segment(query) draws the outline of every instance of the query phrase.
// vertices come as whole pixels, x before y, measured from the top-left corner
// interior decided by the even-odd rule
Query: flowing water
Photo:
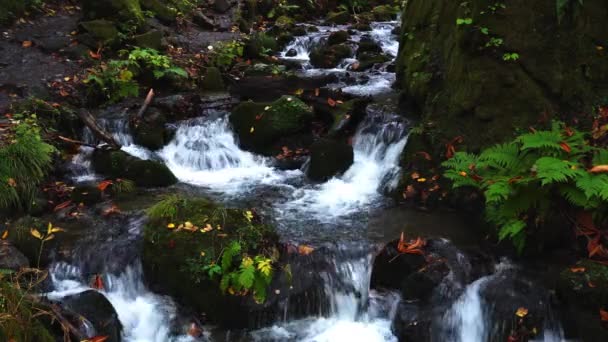
[[[353,139],[354,163],[345,173],[321,184],[308,182],[302,170],[283,171],[274,167],[272,160],[241,150],[229,124],[228,113],[218,112],[178,123],[175,139],[161,150],[155,153],[134,144],[126,121],[107,119],[100,122],[122,144],[125,151],[141,158],[157,158],[165,162],[179,180],[202,193],[230,203],[243,200],[256,202],[275,219],[283,240],[321,245],[331,243],[333,252],[324,256],[332,266],[328,270],[311,270],[319,273],[323,283],[323,295],[311,304],[305,318],[290,316],[287,306],[284,315],[269,326],[237,336],[225,331],[205,336],[201,339],[256,341],[366,341],[397,341],[391,327],[400,303],[400,295],[390,291],[370,290],[371,269],[378,242],[364,239],[367,219],[375,212],[382,211],[388,201],[382,194],[398,185],[399,157],[407,142],[407,122],[399,115],[395,107],[372,104],[367,108],[367,116],[359,126]],[[90,289],[90,274],[103,274],[106,287],[101,291],[115,308],[123,325],[125,341],[136,342],[186,341],[194,339],[175,333],[178,316],[176,308],[171,299],[150,292],[144,284],[141,265],[134,247],[141,236],[142,219],[136,218],[116,230],[112,236],[99,238],[69,262],[56,262],[51,269],[54,290],[47,295],[57,299]],[[491,320],[490,304],[481,294],[489,283],[498,281],[509,266],[499,264],[493,274],[470,280],[470,262],[458,251],[453,257],[455,265],[438,294],[445,309],[432,323],[438,327],[434,340],[468,342],[489,341],[495,325]],[[345,28],[320,26],[318,32],[298,37],[281,52],[279,57],[301,62],[303,75],[338,74],[340,81],[331,85],[353,95],[376,95],[389,93],[395,76],[386,70],[389,63],[365,72],[346,71],[354,59],[345,59],[338,68],[329,70],[314,69],[308,61],[311,49],[325,39],[331,32]],[[373,23],[371,32],[353,34],[351,40],[356,43],[365,33],[378,42],[386,54],[396,58],[398,47],[397,37],[391,33],[398,22]],[[88,163],[90,151],[84,148],[73,162],[81,168],[76,174],[77,181],[95,178]],[[560,341],[562,337],[558,321],[546,321],[544,341]],[[96,143],[89,133],[85,133],[84,141]],[[287,57],[288,51],[294,49],[294,57]]]

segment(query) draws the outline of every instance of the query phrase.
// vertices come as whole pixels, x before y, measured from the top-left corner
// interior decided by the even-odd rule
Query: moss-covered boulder
[[[131,125],[132,130],[135,143],[151,150],[157,150],[161,148],[170,140],[171,136],[166,128],[167,118],[161,111],[153,107],[148,109],[143,118],[143,119],[136,123]]]
[[[162,21],[169,23],[175,22],[179,11],[174,4],[178,4],[180,1],[154,0],[139,0],[142,8],[151,12],[154,16]]]
[[[209,320],[227,328],[239,328],[250,327],[255,324],[255,310],[264,310],[264,305],[255,303],[252,295],[254,291],[264,291],[267,285],[247,293],[241,292],[231,280],[223,278],[249,258],[266,255],[278,255],[276,248],[279,239],[271,226],[265,224],[249,210],[226,208],[204,198],[196,198],[173,195],[166,198],[148,210],[149,221],[144,230],[144,241],[142,259],[146,281],[153,290],[170,295],[185,307],[199,315],[205,314]],[[281,274],[277,266],[271,266],[276,269],[275,276]],[[234,243],[238,244],[238,250],[234,248]]]
[[[341,31],[337,31],[330,34],[327,41],[328,45],[335,45],[347,42],[350,36],[348,32],[343,30],[339,30]]]
[[[314,143],[310,149],[310,158],[307,175],[311,180],[318,181],[325,181],[337,175],[344,173],[351,166],[354,161],[354,154],[352,146],[344,142],[336,141],[328,139],[324,139]]]
[[[372,9],[372,13],[375,20],[380,21],[388,21],[396,19],[399,12],[399,8],[395,6],[387,5],[380,5]]]
[[[284,96],[279,99],[271,103],[267,103],[243,102],[234,109],[230,117],[230,121],[239,139],[240,144],[245,148],[252,151],[265,154],[272,154],[271,150],[273,143],[284,137],[288,137],[293,134],[308,130],[313,118],[313,114],[311,108],[295,96]]]
[[[133,21],[139,23],[143,23],[144,19],[139,0],[107,0],[103,1],[97,0],[81,0],[83,14],[86,19],[96,19],[107,18],[111,20],[116,20],[117,22],[124,21],[124,22]]]
[[[291,29],[295,26],[295,22],[293,18],[284,15],[277,18],[274,23],[276,27],[282,30],[287,30]]]
[[[271,54],[278,49],[279,44],[276,38],[263,32],[257,32],[248,38],[243,49],[243,57],[250,59],[258,59],[266,55]],[[293,38],[289,38],[290,40]]]
[[[206,91],[213,92],[219,92],[225,90],[225,86],[223,81],[223,77],[220,70],[215,67],[208,67],[203,78],[201,82],[201,88]]]
[[[337,44],[339,45],[324,46],[318,47],[312,50],[310,54],[310,63],[314,66],[318,68],[333,68],[337,66],[342,59],[352,56],[352,49],[346,44]]]
[[[342,11],[338,12],[330,12],[326,17],[326,21],[329,23],[343,25],[341,24],[346,24],[351,20],[351,16],[349,12],[347,11]]]
[[[96,40],[106,43],[112,43],[118,40],[119,32],[114,22],[102,19],[98,19],[96,20],[86,21],[80,23],[80,26]]]
[[[387,62],[392,59],[386,55],[372,52],[364,52],[357,55],[358,60],[358,64],[355,65],[357,71],[364,71],[370,69],[376,65],[381,64]]]
[[[539,117],[572,113],[591,113],[595,105],[608,97],[608,67],[605,44],[608,40],[608,32],[603,21],[608,15],[608,4],[605,0],[575,1],[569,2],[568,10],[559,18],[556,14],[556,2],[551,0],[531,1],[519,0],[509,2],[507,8],[489,12],[487,2],[480,0],[468,1],[466,7],[457,2],[448,2],[440,0],[410,0],[403,10],[400,47],[396,70],[403,101],[411,113],[420,114],[422,130],[410,136],[403,161],[412,161],[417,151],[426,151],[438,156],[445,150],[444,144],[458,136],[463,136],[463,143],[457,147],[461,150],[477,151],[482,148],[511,138],[515,128],[527,127],[537,123]],[[471,18],[473,25],[457,25],[457,18]],[[516,60],[504,61],[504,55],[518,53]],[[478,27],[486,27],[491,34],[484,35]],[[492,46],[491,38],[500,39],[500,43]]]
[[[564,301],[564,306],[568,308],[569,316],[574,322],[578,334],[583,341],[599,341],[608,340],[608,329],[601,320],[599,314],[599,309],[608,310],[608,266],[589,260],[584,260],[573,266],[562,271],[559,277],[557,292],[559,298]]]
[[[147,32],[133,37],[134,42],[136,46],[144,48],[148,48],[153,49],[159,51],[162,49],[162,41],[163,35],[160,30],[151,30]]]
[[[95,171],[112,178],[123,178],[133,180],[138,186],[149,187],[157,187],[168,186],[176,183],[177,179],[169,169],[162,162],[151,160],[143,160],[130,155],[124,151],[118,150],[105,151],[101,150],[96,150],[93,155],[92,161]]]

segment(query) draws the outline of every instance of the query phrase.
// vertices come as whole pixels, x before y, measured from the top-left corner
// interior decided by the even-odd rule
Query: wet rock
[[[372,29],[369,23],[361,22],[354,25],[350,27],[355,30],[364,32],[371,31]]]
[[[424,256],[417,254],[401,254],[397,249],[398,241],[396,240],[387,244],[376,257],[373,263],[370,288],[384,288],[401,290],[404,280],[409,276],[420,270],[426,263]]]
[[[79,25],[95,39],[103,42],[110,43],[116,41],[118,37],[119,32],[114,23],[107,20],[100,19],[96,20],[81,22]]]
[[[330,34],[327,41],[328,45],[335,45],[347,42],[350,36],[348,32],[343,30],[339,31],[337,31]]]
[[[259,32],[250,36],[248,40],[246,41],[243,52],[244,57],[250,59],[257,59],[262,57],[265,55],[272,54],[272,52],[277,50],[278,46],[277,40],[273,37],[263,32]]]
[[[211,18],[205,15],[202,10],[198,10],[193,13],[193,17],[192,18],[193,22],[199,26],[204,29],[213,29],[215,26],[215,21]]]
[[[357,56],[358,56],[364,53],[374,53],[378,54],[383,52],[381,45],[370,37],[371,36],[363,36],[359,42],[357,52]]]
[[[571,268],[585,269],[581,272],[574,272],[569,268],[565,269],[560,273],[557,285],[557,295],[564,302],[564,306],[568,309],[566,315],[573,321],[570,330],[574,330],[574,335],[579,335],[583,341],[597,341],[608,340],[608,330],[601,321],[598,313],[600,308],[605,310],[608,306],[608,266],[588,260],[583,260]]]
[[[206,91],[214,92],[223,91],[225,88],[222,75],[219,69],[215,67],[208,67],[201,83],[201,88]]]
[[[231,84],[230,88],[231,92],[237,96],[242,100],[248,100],[268,102],[279,98],[284,94],[292,93],[298,89],[311,90],[322,87],[337,80],[336,75],[323,75],[312,77],[299,77],[295,75],[279,75],[278,77],[252,76],[245,77]],[[265,89],[261,93],[259,89]]]
[[[298,53],[297,52],[295,49],[291,49],[287,51],[286,56],[289,57],[293,57],[297,56]]]
[[[126,21],[133,20],[137,22],[143,22],[144,17],[138,0],[114,0],[110,1],[88,0],[81,0],[84,18],[89,19],[111,18],[114,20],[122,20]]]
[[[79,185],[74,188],[71,194],[71,199],[74,203],[78,204],[82,203],[88,206],[101,202],[102,198],[102,194],[100,190],[96,186],[88,185]]]
[[[243,102],[233,110],[230,120],[239,139],[240,144],[246,149],[260,153],[273,153],[270,150],[272,144],[282,137],[286,137],[303,131],[308,129],[313,118],[313,114],[311,108],[296,97],[292,96],[284,96],[279,99],[271,103],[265,103]]]
[[[381,5],[374,8],[373,7],[372,13],[374,17],[375,20],[380,21],[390,21],[396,19],[397,15],[399,11],[399,9],[400,8],[389,5]]]
[[[143,160],[130,155],[123,151],[108,151],[96,150],[93,155],[92,161],[95,171],[113,178],[125,178],[134,181],[138,186],[149,187],[160,187],[175,184],[177,180],[171,171],[162,162],[151,160]]]
[[[319,32],[319,28],[316,26],[312,25],[307,27],[307,32],[312,33]]]
[[[379,64],[385,63],[391,60],[391,58],[383,54],[378,54],[370,52],[364,52],[358,55],[358,64],[356,68],[357,71],[363,71],[368,70]]]
[[[201,97],[197,94],[188,93],[184,94],[178,94],[155,98],[153,102],[152,106],[158,108],[169,118],[173,120],[178,120],[198,115],[198,106],[201,101]]]
[[[15,247],[11,245],[8,241],[0,240],[0,269],[5,269],[17,271],[18,269],[29,267],[29,263],[28,258]]]
[[[295,23],[294,19],[290,17],[284,15],[277,18],[274,23],[276,27],[282,30],[290,30],[294,27]]]
[[[340,61],[351,56],[352,52],[351,48],[345,44],[337,44],[339,45],[327,46],[323,46],[319,48],[314,49],[310,54],[310,63],[314,66],[320,68],[333,68],[337,66]]]
[[[317,181],[325,181],[337,175],[344,173],[352,164],[354,160],[354,154],[352,146],[342,142],[327,139],[323,139],[313,144],[310,149],[310,160],[307,172],[307,176],[312,180]]]
[[[168,23],[172,23],[176,21],[177,14],[178,14],[176,10],[163,2],[162,0],[139,0],[140,4],[141,4],[141,8],[151,11],[155,17],[164,22]]]
[[[303,36],[307,35],[307,31],[305,27],[303,26],[296,26],[291,32],[292,35],[295,36]]]
[[[342,11],[340,12],[331,12],[327,15],[326,20],[329,23],[335,24],[339,24],[339,25],[348,23],[350,21],[351,17],[350,13],[347,11]]]
[[[159,110],[155,108],[149,108],[144,114],[143,119],[136,123],[131,125],[132,130],[135,143],[154,151],[163,147],[168,141],[165,127],[167,120],[164,114]]]
[[[143,34],[134,36],[134,41],[136,46],[144,48],[148,48],[157,50],[161,50],[162,46],[162,41],[163,35],[161,31],[157,30],[151,30]]]
[[[232,6],[232,4],[227,0],[214,0],[213,3],[213,7],[215,11],[222,14],[226,13]]]
[[[122,325],[113,306],[103,294],[92,290],[89,290],[78,294],[66,297],[61,300],[61,305],[82,316],[92,323],[95,329],[96,335],[108,337],[107,342],[121,342]]]

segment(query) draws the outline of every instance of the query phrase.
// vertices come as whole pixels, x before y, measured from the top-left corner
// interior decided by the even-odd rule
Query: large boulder
[[[271,103],[267,103],[243,102],[235,108],[230,117],[230,121],[239,139],[240,144],[245,148],[255,152],[267,154],[271,152],[272,145],[282,137],[287,137],[293,134],[308,130],[313,118],[313,113],[310,107],[296,97],[287,95]]]
[[[375,20],[380,21],[388,21],[396,19],[399,9],[398,7],[389,5],[381,5],[372,9],[372,13]]]
[[[331,33],[329,36],[327,42],[330,45],[335,45],[347,42],[350,36],[348,32],[343,30],[342,30]]]
[[[349,12],[347,11],[341,11],[339,12],[331,12],[326,16],[326,20],[328,23],[341,25],[346,24],[351,20],[351,16]]]
[[[149,187],[159,187],[172,185],[178,182],[176,178],[166,165],[158,161],[150,160],[143,160],[130,155],[124,151],[118,150],[105,151],[101,150],[96,150],[93,155],[92,160],[93,168],[98,172],[112,178],[123,178],[133,180],[138,186]]]
[[[132,129],[134,134],[134,140],[137,144],[145,147],[151,150],[157,150],[161,148],[170,140],[170,136],[167,131],[165,126],[167,122],[167,120],[163,112],[153,107],[148,109],[142,120],[133,125]]]
[[[337,66],[341,60],[350,57],[353,53],[351,48],[346,44],[336,44],[338,45],[321,46],[316,48],[311,51],[310,56],[310,63],[314,66],[318,68],[333,68]]]
[[[16,271],[22,268],[29,267],[29,262],[26,256],[8,242],[9,241],[0,240],[0,269],[16,270]]]
[[[354,154],[352,146],[344,142],[336,141],[327,139],[323,139],[314,143],[310,148],[310,159],[307,172],[307,176],[312,180],[317,181],[325,181],[337,175],[344,173],[352,164],[354,160]]]
[[[95,330],[96,336],[107,336],[107,342],[118,342],[122,341],[121,337],[122,325],[113,306],[103,294],[93,290],[89,290],[84,292],[66,297],[61,300],[62,306],[75,313],[79,314],[92,324]]]
[[[482,0],[469,1],[466,7],[457,2],[437,0],[413,0],[407,2],[403,11],[400,51],[397,63],[397,83],[402,90],[402,98],[412,114],[420,116],[424,129],[410,136],[406,148],[404,162],[412,161],[417,151],[426,151],[438,156],[446,149],[436,141],[449,141],[458,135],[464,138],[459,150],[477,151],[484,147],[512,138],[514,129],[536,124],[540,115],[557,113],[577,115],[571,119],[581,120],[576,113],[592,112],[597,100],[608,96],[608,67],[605,44],[608,40],[608,32],[604,23],[608,13],[608,2],[603,0],[569,1],[564,13],[556,16],[556,2],[551,0],[528,1],[520,0],[509,2],[507,8],[494,12],[486,11],[487,3]],[[472,18],[473,25],[456,25],[459,18]],[[506,61],[502,58],[509,53],[518,53],[516,60]],[[497,46],[492,45],[491,38],[501,39]],[[485,35],[479,27],[486,27],[491,35]]]

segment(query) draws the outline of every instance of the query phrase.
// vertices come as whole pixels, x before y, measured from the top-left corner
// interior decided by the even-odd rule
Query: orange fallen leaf
[[[525,317],[528,313],[529,312],[527,308],[521,307],[519,308],[518,308],[515,314],[519,317],[521,318]]]
[[[304,245],[299,245],[298,248],[298,253],[302,255],[307,255],[311,254],[314,250],[314,248],[310,246]]]
[[[572,273],[582,273],[586,271],[586,268],[584,267],[571,267],[570,270]]]
[[[202,335],[202,331],[195,323],[191,323],[191,324],[188,330],[188,335],[192,337],[197,338],[201,336]]]
[[[418,172],[414,172],[411,174],[411,178],[414,179],[419,179],[420,177],[419,173]]]
[[[9,178],[7,181],[8,185],[12,187],[16,187],[17,184],[14,178]]]
[[[589,172],[594,173],[604,173],[608,172],[608,165],[599,165],[592,167],[589,171]]]
[[[599,311],[601,321],[606,322],[608,322],[608,311],[601,309]]]
[[[112,185],[113,183],[113,181],[111,180],[105,180],[101,182],[100,182],[97,187],[102,192],[106,190],[108,186]]]
[[[62,97],[66,97],[70,95],[69,94],[65,89],[61,88],[59,91],[59,93]]]
[[[560,142],[559,145],[561,146],[562,150],[566,151],[568,153],[572,152],[571,151],[571,147],[565,142]]]
[[[97,273],[94,277],[92,284],[92,287],[95,289],[99,290],[103,290],[104,288],[102,277],[98,274]]]
[[[336,101],[330,98],[328,98],[327,100],[327,104],[328,103],[330,107],[335,107],[337,103],[336,102]]]
[[[594,283],[590,281],[589,280],[587,285],[591,288],[595,288],[596,287],[595,283]]]
[[[429,161],[432,160],[432,159],[429,153],[423,151],[419,151],[414,154],[419,155],[423,157],[424,159]]]
[[[66,208],[72,204],[72,202],[71,200],[67,200],[67,201],[61,203],[54,207],[54,211],[58,211]]]
[[[32,41],[27,40],[22,42],[22,47],[27,48],[31,47],[32,45]]]
[[[3,232],[1,238],[2,240],[6,240],[7,239],[9,235],[9,231],[7,230]]]
[[[104,341],[108,340],[109,336],[96,336],[89,339],[80,342],[106,342]]]
[[[90,50],[89,51],[89,56],[93,59],[97,59],[97,60],[101,59],[101,57],[100,50],[96,51],[98,52],[94,52]]]

